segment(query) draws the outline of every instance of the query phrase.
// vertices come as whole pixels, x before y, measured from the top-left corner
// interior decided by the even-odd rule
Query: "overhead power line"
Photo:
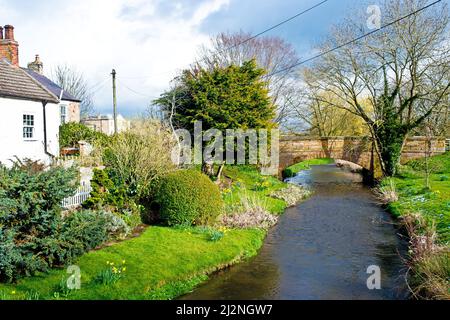
[[[125,88],[131,92],[136,94],[150,99],[155,99],[159,97],[150,96],[146,94],[142,93],[131,88],[125,84],[120,80],[118,79],[117,81],[119,85]]]
[[[324,4],[330,0],[324,0],[311,7],[284,20],[279,23],[264,30],[238,43],[219,51],[214,54],[219,54],[233,49],[251,41],[259,37],[264,34],[269,32],[295,19],[307,13]],[[199,62],[204,60],[207,58],[203,58],[203,59],[198,60]]]
[[[266,77],[270,77],[284,72],[292,70],[294,68],[312,61],[340,49],[356,42],[381,31],[410,17],[419,13],[420,13],[442,1],[443,0],[437,0],[432,3],[417,10],[396,20],[386,24],[377,29],[360,36],[350,41],[344,43],[338,46],[307,59],[294,64],[288,67],[278,70],[266,75]]]

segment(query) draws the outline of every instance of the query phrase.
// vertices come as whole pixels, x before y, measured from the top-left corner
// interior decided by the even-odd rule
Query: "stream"
[[[376,202],[370,189],[364,186],[360,175],[339,169],[334,165],[315,166],[293,178],[288,182],[307,186],[314,191],[314,195],[306,201],[295,207],[287,209],[276,227],[271,229],[261,250],[256,257],[211,276],[209,281],[181,299],[192,300],[263,300],[267,299],[302,300],[407,299],[408,293],[405,282],[406,269],[403,262],[407,249],[407,242],[400,237],[392,219]],[[367,279],[372,275],[367,273],[368,266],[378,266],[381,271],[381,289],[368,290]]]

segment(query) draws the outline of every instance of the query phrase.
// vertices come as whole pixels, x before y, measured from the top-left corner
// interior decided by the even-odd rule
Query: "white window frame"
[[[66,124],[68,119],[68,106],[65,104],[60,104],[60,117],[61,125]],[[63,111],[64,109],[64,113],[63,115]],[[64,115],[64,120],[63,118]]]
[[[36,117],[34,113],[28,112],[24,112],[22,115],[22,138],[26,141],[35,141],[36,139]],[[26,137],[25,129],[31,129],[31,137],[27,136]],[[25,117],[30,117],[28,118]]]

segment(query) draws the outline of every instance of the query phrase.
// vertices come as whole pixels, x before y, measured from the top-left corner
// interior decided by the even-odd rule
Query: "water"
[[[294,178],[289,182],[310,186],[315,192],[314,196],[298,206],[287,210],[276,227],[270,231],[265,243],[258,256],[216,274],[205,284],[181,299],[196,300],[200,299],[211,300],[271,299],[297,300],[342,299],[404,299],[408,297],[404,277],[406,271],[401,257],[405,252],[408,244],[400,237],[392,219],[384,210],[377,205],[370,190],[363,186],[361,176],[344,171],[332,165],[316,167]],[[372,265],[380,266],[382,290],[368,290],[367,285],[367,268]]]

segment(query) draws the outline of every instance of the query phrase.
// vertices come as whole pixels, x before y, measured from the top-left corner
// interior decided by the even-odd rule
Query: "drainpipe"
[[[44,133],[44,150],[45,154],[51,157],[52,159],[55,158],[55,155],[54,155],[49,152],[48,153],[47,138],[47,130],[46,111],[46,106],[48,102],[46,101],[44,101],[42,102],[43,106],[43,115]]]

